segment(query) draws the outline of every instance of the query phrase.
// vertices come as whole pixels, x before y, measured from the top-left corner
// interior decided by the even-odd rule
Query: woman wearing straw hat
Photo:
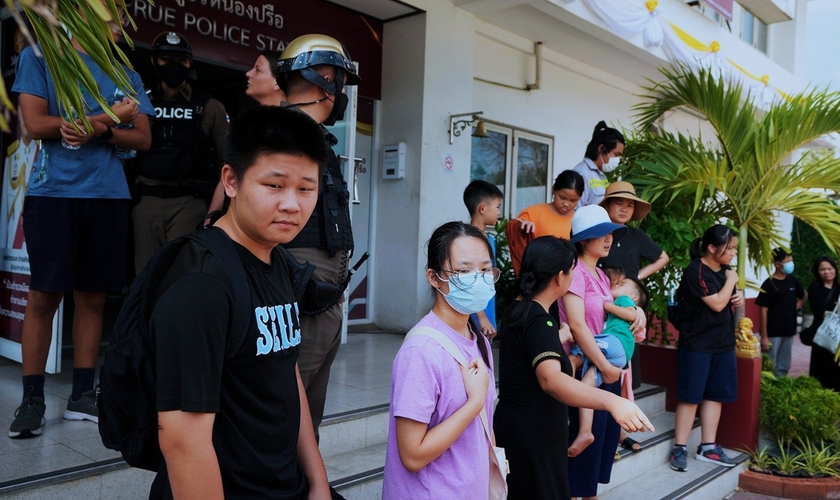
[[[624,226],[611,222],[605,209],[596,204],[578,208],[572,220],[571,241],[575,246],[578,256],[578,261],[569,290],[559,301],[560,320],[568,324],[575,341],[590,361],[601,371],[604,381],[600,388],[617,394],[621,392],[621,369],[613,366],[609,363],[594,339],[594,335],[602,333],[605,322],[604,303],[613,302],[609,280],[603,271],[597,267],[598,259],[608,256],[614,236],[620,239],[628,229]],[[619,426],[605,411],[595,411],[592,428],[594,441],[576,456],[569,459],[569,475],[571,495],[575,497],[596,497],[599,483],[608,483],[614,459],[615,445],[619,436]],[[637,318],[630,327],[633,333],[646,328],[646,318],[642,309],[637,309]],[[578,411],[570,408],[569,436],[578,435]]]
[[[669,256],[639,228],[629,227],[627,231],[622,235],[613,239],[609,255],[599,260],[599,267],[607,267],[620,268],[624,275],[642,280],[661,270],[669,261]],[[636,196],[634,185],[628,182],[618,181],[609,185],[600,204],[606,209],[611,221],[617,224],[625,224],[630,221],[640,221],[650,212],[651,204]],[[635,349],[631,363],[630,380],[625,380],[624,392],[628,399],[633,400],[632,390],[640,387],[641,379],[639,350]],[[619,443],[622,447],[635,453],[642,450],[642,445],[622,432],[619,438]],[[643,259],[649,263],[640,269]],[[644,331],[636,341],[644,340]]]
[[[641,230],[637,228],[630,227],[621,238],[614,238],[609,255],[599,261],[599,265],[604,264],[619,266],[627,276],[642,280],[654,274],[663,268],[669,261],[669,256]],[[634,186],[628,182],[620,181],[610,184],[600,205],[605,208],[612,222],[618,224],[625,224],[630,221],[640,221],[650,212],[651,204],[637,197]],[[640,269],[641,259],[648,260],[648,264]]]

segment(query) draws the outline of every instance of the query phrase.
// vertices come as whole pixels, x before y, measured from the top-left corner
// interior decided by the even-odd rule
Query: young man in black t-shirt
[[[775,272],[763,282],[756,303],[760,308],[759,325],[762,352],[767,352],[774,366],[774,374],[778,377],[786,376],[790,368],[793,342],[797,327],[797,312],[807,299],[807,294],[798,280],[792,276],[794,264],[792,255],[780,247],[773,250]]]
[[[259,106],[246,110],[232,122],[225,149],[226,162],[220,175],[231,204],[227,212],[210,231],[224,231],[237,246],[250,290],[251,321],[240,348],[231,355],[225,347],[239,332],[230,332],[234,301],[230,278],[219,259],[197,244],[186,244],[165,278],[164,287],[152,313],[151,327],[156,339],[157,371],[157,400],[160,446],[166,461],[152,487],[150,498],[266,498],[279,499],[330,498],[325,468],[317,446],[297,363],[301,335],[298,308],[285,265],[271,251],[276,245],[290,241],[308,220],[317,200],[319,174],[326,162],[327,152],[319,126],[306,115],[293,109]]]

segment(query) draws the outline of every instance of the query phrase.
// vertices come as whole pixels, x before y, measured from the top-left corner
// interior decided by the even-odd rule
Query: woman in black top
[[[519,277],[521,296],[509,308],[500,326],[500,397],[494,420],[494,430],[498,446],[505,448],[511,472],[508,476],[509,499],[570,499],[567,457],[568,440],[567,405],[610,411],[617,422],[629,432],[653,428],[645,415],[635,404],[608,392],[583,384],[572,377],[573,370],[560,340],[572,337],[568,325],[559,325],[547,311],[569,288],[576,259],[574,247],[566,240],[549,236],[536,239],[525,248]]]
[[[809,303],[814,316],[813,324],[809,329],[812,333],[810,339],[822,323],[826,314],[834,309],[840,295],[840,283],[838,279],[837,261],[830,256],[822,256],[816,259],[812,268],[814,279],[808,290]],[[840,368],[834,360],[834,354],[818,345],[812,345],[810,361],[809,374],[820,382],[823,387],[840,392]]]

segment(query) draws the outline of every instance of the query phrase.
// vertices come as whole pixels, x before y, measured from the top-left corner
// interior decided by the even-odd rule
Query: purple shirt
[[[592,275],[583,263],[579,263],[573,274],[573,280],[567,293],[571,293],[584,299],[584,314],[585,322],[591,331],[593,335],[601,334],[605,324],[604,304],[614,302],[610,289],[610,280],[600,268],[595,268],[598,278]],[[568,321],[562,297],[558,301],[560,320],[567,323]],[[568,343],[563,345],[568,353],[573,343]]]
[[[466,391],[458,362],[433,339],[426,336],[416,336],[406,340],[395,357],[392,372],[390,417],[386,461],[383,484],[383,500],[463,498],[487,498],[489,482],[489,447],[484,429],[478,416],[443,454],[415,474],[404,468],[400,459],[396,440],[395,417],[401,417],[424,423],[432,428],[451,416],[467,402]],[[437,329],[451,339],[468,361],[482,356],[476,341],[467,339],[452,329],[430,311],[417,325]],[[492,370],[492,356],[487,340],[479,335],[479,341],[485,342],[490,359],[490,382],[485,403],[491,430],[493,405],[497,395]]]

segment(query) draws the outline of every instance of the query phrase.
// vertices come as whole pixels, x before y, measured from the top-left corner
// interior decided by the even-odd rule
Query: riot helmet
[[[333,109],[329,117],[324,121],[324,125],[332,125],[337,120],[343,119],[344,112],[348,103],[348,98],[343,92],[344,85],[358,85],[361,80],[346,48],[339,42],[330,36],[319,34],[310,34],[298,37],[288,44],[283,52],[277,65],[277,83],[284,91],[288,91],[288,75],[293,72],[298,71],[303,78],[330,94],[335,95]],[[328,65],[336,68],[336,78],[330,82],[313,68],[321,65]],[[298,103],[297,105],[312,104],[310,103]]]

